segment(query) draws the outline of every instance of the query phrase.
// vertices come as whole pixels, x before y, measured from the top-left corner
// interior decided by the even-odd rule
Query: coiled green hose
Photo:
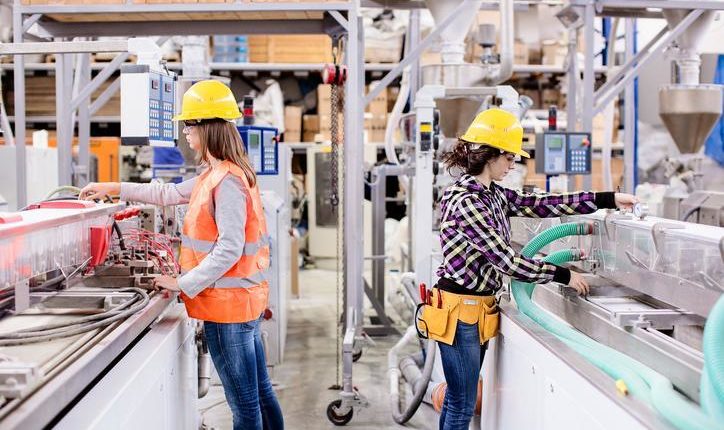
[[[702,395],[702,404],[709,414],[716,416],[724,422],[724,297],[722,295],[709,313],[703,336],[703,350],[705,361],[702,377],[701,387]],[[707,396],[703,396],[706,391]]]
[[[535,285],[514,280],[511,289],[520,311],[560,338],[567,344],[613,378],[623,380],[626,388],[639,399],[650,404],[668,421],[678,428],[686,430],[702,430],[722,428],[715,418],[707,414],[675,390],[672,383],[664,376],[628,356],[597,342],[585,335],[555,319],[532,302],[531,298]],[[592,233],[592,226],[585,223],[567,223],[550,228],[536,236],[523,250],[522,254],[531,258],[543,247],[553,241],[566,236]],[[574,251],[566,250],[551,254],[544,261],[561,264],[576,259],[581,255]]]

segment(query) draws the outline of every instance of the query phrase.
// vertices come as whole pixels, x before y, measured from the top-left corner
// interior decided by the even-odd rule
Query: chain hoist
[[[340,142],[344,139],[340,131],[339,120],[340,93],[343,89],[347,76],[347,68],[339,62],[340,53],[343,52],[343,37],[335,37],[333,41],[333,47],[332,51],[333,63],[325,66],[322,75],[323,83],[331,85],[331,108],[330,131],[331,135],[330,180],[329,200],[336,217],[336,252],[337,256],[336,263],[336,315],[337,319],[336,336],[336,384],[329,389],[341,389],[340,372],[341,342],[341,314],[340,309],[341,279],[344,268],[343,264],[344,254],[340,257],[340,250],[343,240],[342,230],[344,213],[341,209],[340,189],[344,183],[344,170],[340,181],[339,163],[341,150]]]

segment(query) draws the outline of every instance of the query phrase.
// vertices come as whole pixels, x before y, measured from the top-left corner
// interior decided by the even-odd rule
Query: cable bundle
[[[125,288],[117,291],[122,292],[134,292],[135,296],[127,301],[107,311],[69,321],[38,326],[20,330],[10,333],[0,334],[0,346],[13,346],[54,340],[76,335],[107,326],[117,321],[127,318],[145,307],[150,300],[148,295],[144,290],[137,288]]]
[[[171,236],[159,233],[155,233],[141,229],[134,228],[126,231],[124,238],[128,241],[127,246],[139,248],[144,247],[148,244],[149,255],[161,274],[166,275],[177,275],[180,271],[180,266],[171,247],[174,240]]]

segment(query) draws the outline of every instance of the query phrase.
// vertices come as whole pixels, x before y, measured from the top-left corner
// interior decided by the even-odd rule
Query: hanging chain
[[[339,38],[333,49],[333,61],[335,68],[335,76],[331,83],[331,117],[330,122],[331,144],[331,170],[330,202],[336,215],[336,317],[337,321],[336,330],[336,384],[334,388],[341,389],[340,373],[342,316],[341,308],[341,278],[343,274],[344,267],[340,257],[340,246],[342,242],[343,209],[340,204],[340,188],[345,180],[340,181],[339,172],[340,148],[339,109],[340,92],[343,88],[343,80],[340,75],[341,71],[339,67],[338,55],[342,50],[342,38]]]

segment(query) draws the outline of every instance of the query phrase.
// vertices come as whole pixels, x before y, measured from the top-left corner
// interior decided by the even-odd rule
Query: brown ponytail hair
[[[241,168],[244,173],[249,184],[252,187],[256,185],[256,176],[255,171],[246,155],[243,143],[239,133],[234,123],[221,119],[202,120],[197,126],[200,144],[200,160],[205,163],[209,164],[209,155],[218,160],[223,161],[229,161]]]
[[[441,159],[447,166],[448,173],[455,177],[451,169],[458,169],[463,172],[474,176],[479,175],[484,169],[487,164],[501,156],[503,152],[499,149],[487,145],[483,145],[475,149],[471,149],[468,142],[458,139],[450,151],[443,154]]]

